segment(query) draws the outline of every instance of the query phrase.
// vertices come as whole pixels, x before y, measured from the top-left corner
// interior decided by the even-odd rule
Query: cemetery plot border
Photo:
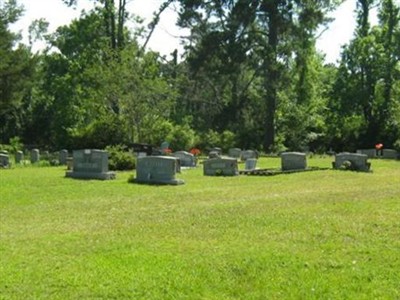
[[[330,168],[313,167],[309,167],[305,169],[288,170],[276,169],[265,169],[247,170],[243,170],[239,171],[239,174],[242,175],[264,176],[270,176],[286,174],[299,173],[305,172],[316,171],[330,170]]]

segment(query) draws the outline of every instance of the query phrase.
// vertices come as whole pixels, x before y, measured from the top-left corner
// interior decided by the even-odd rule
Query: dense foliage
[[[393,0],[357,0],[357,27],[349,44],[343,47],[341,61],[336,65],[324,63],[324,58],[316,49],[315,44],[320,27],[329,23],[328,15],[341,1],[286,0],[256,1],[194,1],[186,0],[164,1],[147,32],[142,28],[134,31],[127,26],[127,19],[137,20],[126,11],[126,1],[99,0],[95,9],[84,13],[70,24],[59,28],[54,34],[46,34],[46,20],[39,20],[31,25],[31,33],[46,40],[48,48],[34,55],[29,47],[19,43],[19,38],[8,27],[20,17],[22,9],[15,0],[0,1],[0,144],[9,144],[11,139],[20,138],[23,144],[52,149],[101,148],[135,142],[158,144],[167,139],[174,150],[219,146],[225,148],[236,146],[267,151],[296,150],[327,151],[354,150],[360,147],[372,147],[379,142],[388,147],[397,147],[400,143],[400,23],[399,4]],[[185,42],[185,51],[180,57],[176,50],[171,57],[161,57],[138,43],[138,35],[151,35],[161,13],[172,1],[180,5],[178,26],[191,30]],[[370,26],[371,9],[378,5],[378,26]],[[66,5],[75,5],[77,1],[64,0]]]

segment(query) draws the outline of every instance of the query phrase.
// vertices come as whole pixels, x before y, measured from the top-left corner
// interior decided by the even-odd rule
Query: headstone
[[[196,157],[192,154],[188,152],[184,151],[178,151],[172,154],[174,157],[179,158],[181,167],[196,167],[196,163],[197,163]]]
[[[178,179],[175,177],[178,169],[179,169],[179,159],[175,157],[165,156],[145,156],[147,157],[138,158],[136,168],[136,177],[134,182],[138,183],[155,184],[164,184],[177,185],[185,183],[182,179]]]
[[[399,154],[396,150],[390,149],[383,149],[382,152],[382,157],[388,159],[397,159]]]
[[[40,153],[38,149],[32,149],[30,155],[30,159],[32,164],[35,163],[39,162],[40,160]]]
[[[356,151],[356,152],[360,154],[364,154],[367,155],[368,158],[376,158],[377,156],[377,150],[375,149],[360,149]]]
[[[212,151],[210,152],[209,153],[208,158],[211,159],[215,158],[219,158],[220,157],[220,153],[217,151]]]
[[[170,152],[169,146],[169,142],[165,141],[161,143],[160,148],[161,152],[164,156],[164,154],[169,154]]]
[[[6,150],[0,150],[0,154],[8,155],[8,151]]]
[[[219,147],[214,147],[209,150],[209,154],[212,152],[217,152],[220,157],[222,154],[222,149]]]
[[[285,152],[281,154],[281,167],[283,171],[292,170],[303,170],[307,168],[306,154],[305,153],[297,152]]]
[[[133,153],[134,151],[137,155],[138,156],[147,156],[152,155],[153,150],[153,146],[149,144],[145,144],[135,143],[129,145],[132,147]]]
[[[62,165],[66,165],[67,163],[68,154],[68,150],[64,149],[59,152],[59,163]]]
[[[257,163],[257,159],[255,158],[250,158],[245,161],[245,169],[246,171],[255,170],[256,168]]]
[[[252,150],[244,150],[246,151],[242,151],[241,156],[241,160],[244,161],[245,161],[250,158],[256,158],[257,160],[258,156],[258,153],[256,151]]]
[[[353,153],[343,152],[345,153],[340,153],[335,156],[335,161],[333,165],[335,169],[346,169],[358,171],[369,171],[370,169],[370,163],[367,162],[368,158],[369,157],[365,154]]]
[[[212,158],[214,159],[209,159],[203,162],[203,174],[207,176],[234,176],[239,175],[238,168],[238,164],[236,159],[232,158]]]
[[[108,154],[106,151],[94,149],[86,149],[82,150],[73,150],[73,167],[72,171],[66,171],[66,177],[76,178],[81,179],[99,179],[104,180],[111,179],[115,179],[115,172],[110,172],[108,168]]]
[[[6,154],[2,154],[4,153],[0,154],[0,168],[9,168],[10,166],[9,156]]]
[[[232,148],[228,150],[228,156],[231,157],[238,159],[242,158],[241,157],[242,150],[239,148]]]
[[[15,160],[17,164],[23,163],[22,162],[24,159],[24,153],[21,151],[17,151],[15,156]]]

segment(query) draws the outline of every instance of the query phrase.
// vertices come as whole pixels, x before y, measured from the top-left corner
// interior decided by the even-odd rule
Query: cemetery
[[[255,276],[264,282],[276,280],[274,274],[284,271],[293,274],[303,274],[304,282],[291,281],[291,291],[301,292],[305,285],[311,289],[316,281],[327,289],[337,290],[332,281],[341,273],[340,289],[346,288],[346,282],[354,280],[352,272],[367,260],[371,269],[383,275],[382,280],[376,279],[377,284],[387,284],[387,280],[395,280],[400,264],[396,243],[400,193],[400,160],[368,158],[366,154],[354,153],[339,153],[334,156],[319,155],[310,156],[297,152],[287,152],[277,156],[260,156],[242,161],[240,156],[222,152],[218,157],[199,156],[196,167],[182,167],[188,152],[174,152],[169,155],[137,155],[136,170],[110,172],[107,167],[108,152],[91,148],[71,151],[57,151],[49,156],[72,162],[72,170],[67,170],[67,165],[18,164],[22,154],[30,162],[30,152],[8,153],[12,168],[0,171],[1,191],[0,245],[9,245],[2,249],[2,282],[0,292],[17,295],[22,291],[13,287],[25,282],[33,293],[42,294],[50,289],[61,295],[87,295],[86,287],[79,284],[58,288],[60,275],[67,282],[73,281],[76,275],[88,277],[84,284],[89,284],[96,293],[103,295],[108,293],[98,279],[112,271],[116,298],[124,298],[131,286],[146,290],[146,298],[159,298],[161,292],[159,285],[168,286],[170,279],[174,278],[177,290],[192,285],[194,279],[198,288],[204,288],[208,280],[219,283],[211,292],[223,299],[227,289],[240,290],[244,288],[241,281],[250,276]],[[373,167],[373,172],[342,172],[341,167],[347,160],[356,168]],[[227,275],[225,268],[238,268],[247,275]],[[265,295],[276,288],[268,284],[258,290]],[[368,286],[368,279],[358,278],[358,285]],[[124,281],[128,273],[130,278],[140,278],[144,281]],[[384,228],[386,239],[381,239],[380,228]],[[33,284],[37,277],[41,278],[42,285]],[[227,287],[233,279],[236,287]],[[71,177],[84,180],[69,180],[63,176]],[[31,278],[27,269],[37,274]],[[368,254],[359,251],[368,247]],[[44,151],[33,151],[34,156]],[[39,163],[45,163],[42,154]],[[329,253],[320,253],[328,247]],[[288,283],[280,280],[283,287]],[[392,257],[390,261],[382,257]],[[282,174],[290,175],[268,177]]]

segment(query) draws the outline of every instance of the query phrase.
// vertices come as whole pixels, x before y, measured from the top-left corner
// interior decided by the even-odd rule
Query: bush
[[[136,166],[136,162],[134,157],[131,153],[126,151],[124,146],[118,145],[116,146],[109,146],[105,149],[109,154],[109,169],[114,171],[117,170],[131,170],[135,169]]]

